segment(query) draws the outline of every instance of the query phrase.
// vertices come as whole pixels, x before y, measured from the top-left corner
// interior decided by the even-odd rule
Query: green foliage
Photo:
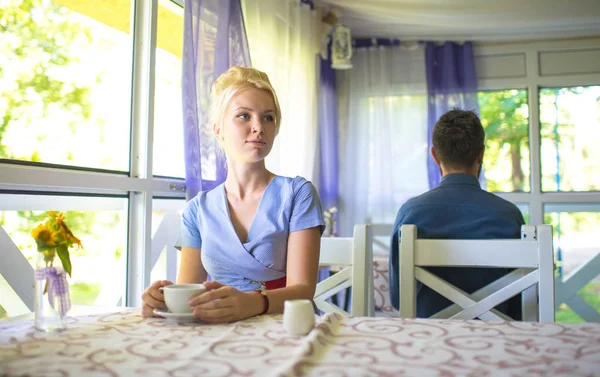
[[[597,162],[600,157],[597,147],[598,141],[597,129],[600,124],[600,86],[589,86],[585,87],[547,88],[540,89],[540,130],[542,151],[542,191],[600,191],[600,184],[597,178],[599,170]]]
[[[62,245],[57,248],[57,253],[60,260],[64,269],[67,273],[70,277],[71,276],[71,272],[72,266],[70,258],[69,251],[67,247],[63,245]]]
[[[558,236],[559,226],[561,235],[567,234],[578,233],[586,234],[587,233],[594,233],[600,223],[600,212],[567,212],[555,213],[544,213],[544,223],[549,224],[554,226],[554,232],[555,236]]]
[[[600,283],[590,283],[581,289],[578,293],[578,295],[590,304],[595,309],[600,312]],[[555,315],[556,322],[580,323],[585,321],[580,317],[563,303],[556,312]]]
[[[543,104],[540,114],[540,133],[541,139],[557,145],[559,150],[559,155],[573,148],[575,136],[575,126],[572,114],[566,109],[559,106],[559,97],[570,92],[575,93],[579,91],[573,91],[574,88],[545,88],[540,90],[540,103]],[[552,182],[551,187],[547,187],[554,191],[561,191],[561,187],[557,187],[557,182]],[[561,178],[564,174],[565,167],[563,162],[559,168]],[[554,162],[548,161],[548,164],[554,165]]]
[[[119,260],[124,250],[120,247],[118,247],[114,252],[114,258],[117,260]]]
[[[523,150],[527,151],[528,145],[528,99],[526,90],[506,90],[502,91],[487,91],[478,93],[478,99],[482,124],[486,132],[486,151],[483,164],[487,168],[502,164],[501,160],[506,153],[510,156],[511,170],[511,180],[509,190],[503,189],[499,183],[488,179],[488,191],[524,191],[527,183],[525,180],[526,176],[521,165]]]
[[[73,50],[91,42],[91,34],[88,28],[73,20],[70,11],[49,1],[39,0],[3,0],[0,11],[0,84],[0,131],[0,158],[25,158],[32,161],[40,160],[35,153],[31,156],[14,156],[9,147],[3,143],[3,137],[9,126],[15,122],[21,127],[25,127],[39,119],[48,115],[49,109],[57,107],[77,116],[81,119],[88,119],[91,114],[90,88],[79,86],[72,82],[65,82],[63,77],[70,64],[77,63],[78,59],[74,57]]]
[[[69,286],[70,290],[71,300],[73,304],[78,305],[93,305],[95,301],[101,290],[102,286],[100,283],[74,283]]]
[[[507,90],[503,91],[498,91],[480,92],[478,96],[482,123],[486,131],[486,138],[491,141],[495,141],[512,145],[521,142],[528,137],[527,91],[523,90]]]

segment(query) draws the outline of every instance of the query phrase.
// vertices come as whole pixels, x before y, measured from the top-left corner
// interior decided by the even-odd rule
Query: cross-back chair
[[[373,276],[372,233],[370,225],[361,225],[355,225],[353,237],[321,237],[320,261],[320,267],[334,266],[339,267],[340,271],[318,283],[315,292],[314,301],[318,308],[325,312],[335,312],[347,316],[374,316]],[[349,287],[351,287],[351,296],[350,313],[326,300]]]
[[[400,316],[414,318],[416,314],[416,282],[419,281],[453,302],[453,305],[435,314],[432,318],[470,319],[477,318],[488,320],[514,320],[493,308],[499,304],[522,292],[523,308],[523,319],[554,322],[554,274],[552,229],[551,225],[522,226],[522,239],[467,240],[429,239],[417,239],[417,229],[415,225],[402,225],[400,230],[399,267],[400,283],[399,290]],[[447,267],[516,268],[511,272],[470,295],[423,268],[426,267]]]

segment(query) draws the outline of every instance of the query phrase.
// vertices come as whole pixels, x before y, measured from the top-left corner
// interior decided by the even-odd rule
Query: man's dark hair
[[[442,115],[435,124],[432,135],[432,145],[441,163],[448,167],[471,167],[476,161],[484,146],[485,133],[479,117],[473,111],[457,109],[453,109]]]

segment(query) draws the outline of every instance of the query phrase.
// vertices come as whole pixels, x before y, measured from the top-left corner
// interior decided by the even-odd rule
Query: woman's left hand
[[[260,314],[263,309],[263,296],[255,292],[243,292],[229,286],[224,285],[214,281],[204,283],[204,285],[209,291],[193,298],[188,302],[195,316],[204,322],[211,323],[226,323],[233,322],[251,317]]]

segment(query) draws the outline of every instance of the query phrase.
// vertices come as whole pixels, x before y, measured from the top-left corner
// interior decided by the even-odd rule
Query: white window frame
[[[23,165],[18,163],[0,163],[0,190],[6,194],[27,192],[31,194],[74,193],[125,197],[129,199],[128,218],[127,274],[125,306],[141,307],[141,293],[150,282],[152,238],[151,229],[152,205],[153,198],[185,198],[185,185],[183,179],[153,177],[152,170],[155,58],[158,4],[169,0],[131,0],[133,22],[132,27],[133,66],[132,79],[131,132],[129,174],[99,172],[88,170],[80,170],[70,167],[66,168]],[[183,0],[173,0],[178,6],[183,6]],[[181,202],[173,207],[179,208]]]
[[[502,44],[475,44],[474,51],[476,59],[482,63],[478,68],[488,68],[487,73],[490,77],[478,77],[478,89],[482,91],[489,90],[526,89],[528,93],[530,156],[530,192],[497,193],[497,195],[514,203],[529,205],[531,225],[543,224],[543,210],[545,204],[574,204],[573,211],[581,210],[581,204],[587,203],[591,204],[600,203],[600,192],[541,192],[541,183],[540,137],[539,106],[538,100],[540,87],[560,87],[600,85],[600,65],[596,72],[582,73],[569,73],[568,60],[554,63],[559,66],[564,62],[564,72],[552,75],[540,75],[540,53],[572,51],[576,52],[587,51],[596,54],[600,53],[600,38],[590,39]],[[524,68],[525,76],[516,63],[512,74],[511,67],[504,66],[500,75],[505,77],[492,77],[494,68],[486,64],[495,58],[500,59],[523,55],[525,64]]]
[[[529,206],[530,224],[536,225],[543,224],[544,209],[548,212],[600,212],[600,191],[582,192],[541,192],[541,173],[539,105],[539,88],[550,87],[593,86],[600,85],[600,66],[597,62],[600,55],[600,38],[589,39],[503,44],[485,44],[475,45],[474,52],[478,66],[478,77],[478,90],[528,89],[530,165],[530,192],[495,193],[499,196],[521,206]],[[580,317],[589,322],[600,322],[600,313],[578,296],[579,289],[595,278],[600,270],[600,252],[564,278],[558,277],[555,282],[555,309],[564,302]],[[553,74],[541,74],[544,63],[550,63]],[[539,59],[541,55],[555,53],[551,61]]]

